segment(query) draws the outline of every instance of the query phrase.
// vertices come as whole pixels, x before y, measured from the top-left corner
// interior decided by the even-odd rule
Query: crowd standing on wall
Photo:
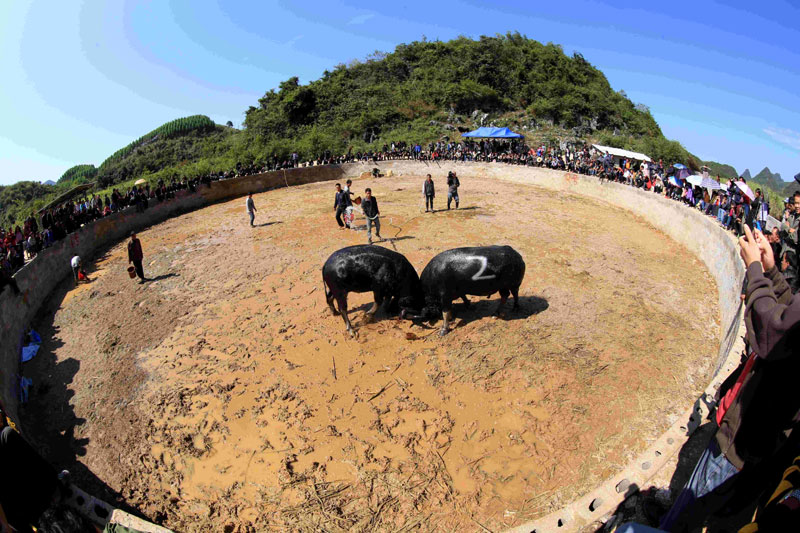
[[[420,143],[397,141],[384,144],[380,150],[359,151],[336,155],[327,150],[316,156],[304,159],[296,152],[283,159],[271,155],[264,163],[236,164],[234,169],[214,172],[195,179],[173,178],[168,184],[162,179],[152,188],[149,183],[128,188],[125,193],[115,188],[110,195],[92,195],[76,201],[68,201],[28,217],[21,226],[0,228],[0,279],[9,277],[44,249],[81,227],[97,219],[132,206],[138,211],[144,211],[151,201],[171,200],[179,190],[196,191],[198,186],[216,181],[284,169],[332,164],[409,160],[429,162],[493,162],[553,169],[594,176],[601,180],[622,183],[679,201],[716,219],[720,225],[738,236],[743,235],[745,225],[761,228],[773,245],[779,267],[795,292],[800,284],[798,273],[798,234],[800,222],[800,197],[788,197],[781,219],[770,227],[768,222],[770,207],[758,188],[752,198],[738,187],[734,180],[729,180],[724,189],[710,191],[675,178],[677,166],[654,162],[615,158],[586,144],[568,144],[564,146],[529,146],[522,140],[462,140],[457,142],[444,139],[424,146]],[[352,193],[345,187],[346,195],[335,209],[340,215],[341,227],[350,227],[351,220],[341,218],[352,211]],[[457,180],[448,175],[448,205],[454,199],[458,205]],[[431,210],[434,196],[423,191],[427,207]]]

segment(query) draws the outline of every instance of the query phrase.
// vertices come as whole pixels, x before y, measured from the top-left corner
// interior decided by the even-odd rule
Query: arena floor
[[[405,254],[419,272],[436,253],[457,246],[510,244],[524,256],[528,270],[520,292],[522,309],[503,320],[492,316],[499,297],[476,301],[469,311],[457,303],[455,326],[446,338],[437,336],[438,324],[419,326],[378,313],[375,323],[362,323],[371,294],[350,295],[358,340],[347,337],[341,318],[331,316],[322,293],[321,266],[333,250],[366,241],[365,231],[339,231],[333,218],[333,184],[328,182],[256,194],[257,228],[249,228],[243,198],[193,212],[142,231],[146,274],[155,280],[142,286],[128,278],[125,243],[113,247],[93,263],[92,282],[76,288],[65,280],[41,315],[37,327],[45,341],[43,351],[26,368],[36,387],[23,422],[30,436],[59,467],[71,467],[78,483],[96,491],[113,491],[133,509],[176,531],[344,530],[500,530],[564,505],[622,467],[673,422],[707,383],[716,353],[719,325],[716,288],[706,269],[694,256],[642,219],[616,207],[573,195],[500,180],[462,180],[462,210],[422,213],[421,175],[354,181],[357,194],[369,185],[380,202],[386,246]],[[436,175],[438,210],[446,203],[444,176]]]

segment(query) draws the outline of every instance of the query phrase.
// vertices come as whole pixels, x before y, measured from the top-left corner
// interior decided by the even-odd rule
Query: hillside
[[[293,77],[261,97],[258,107],[250,107],[246,113],[246,132],[253,140],[250,153],[257,159],[267,153],[285,154],[296,148],[305,156],[314,156],[326,148],[342,154],[349,149],[360,150],[396,140],[430,141],[482,125],[502,125],[520,130],[532,141],[541,140],[589,138],[617,146],[646,151],[653,157],[686,161],[689,155],[679,143],[667,141],[646,106],[636,105],[621,92],[614,91],[605,76],[578,54],[567,56],[559,45],[541,43],[516,34],[473,40],[463,37],[447,42],[416,42],[400,45],[392,53],[376,53],[365,61],[339,65],[315,81],[302,85]]]
[[[567,56],[559,45],[538,43],[517,33],[474,40],[463,37],[447,42],[420,41],[400,45],[391,53],[375,53],[365,60],[341,64],[306,85],[294,77],[282,82],[247,110],[243,131],[218,125],[202,114],[167,122],[114,153],[99,165],[80,164],[63,173],[57,185],[43,190],[20,184],[0,189],[0,220],[7,224],[75,184],[96,181],[98,190],[144,178],[153,181],[161,177],[197,177],[213,171],[233,169],[237,163],[261,165],[277,157],[280,161],[296,150],[302,159],[314,159],[328,149],[335,154],[380,149],[382,145],[397,141],[426,143],[446,137],[452,139],[481,125],[507,126],[525,134],[529,144],[581,141],[594,142],[641,152],[669,163],[681,162],[696,170],[705,163],[688,152],[679,142],[666,139],[645,104],[635,104],[621,91],[614,91],[604,74],[578,54]],[[706,162],[714,174],[735,178],[735,168],[720,163]]]
[[[737,179],[739,175],[733,166],[712,161],[706,161],[702,163],[710,169],[709,175],[715,178],[718,176],[723,179]]]
[[[215,124],[206,116],[194,116],[169,122],[152,131],[111,155],[98,167],[92,164],[78,164],[65,171],[54,186],[48,186],[32,181],[19,182],[10,186],[0,186],[0,225],[21,224],[22,220],[74,186],[82,183],[97,182],[96,190],[100,190],[127,181],[149,176],[153,179],[205,174],[220,168],[232,168],[235,164],[234,159],[238,153],[235,143],[229,142],[236,130]]]

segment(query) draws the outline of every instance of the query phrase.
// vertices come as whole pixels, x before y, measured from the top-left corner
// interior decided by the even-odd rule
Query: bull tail
[[[326,302],[330,309],[334,316],[341,314],[336,309],[333,304],[334,295],[333,297],[333,291],[329,291],[328,286],[323,276],[323,289],[325,294]]]
[[[332,296],[331,290],[330,292],[327,285],[323,276],[323,289],[326,299],[326,300],[330,300]]]

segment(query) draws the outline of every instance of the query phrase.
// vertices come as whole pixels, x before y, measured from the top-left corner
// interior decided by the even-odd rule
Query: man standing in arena
[[[365,188],[365,197],[362,203],[362,209],[365,216],[368,236],[368,244],[372,244],[372,236],[371,232],[374,224],[376,232],[377,239],[383,240],[380,234],[380,224],[378,203],[376,198],[372,196],[372,192],[370,188]]]
[[[252,197],[252,193],[248,195],[246,202],[247,213],[248,212],[250,220],[250,226],[254,228],[254,220],[256,208]]]
[[[432,179],[431,174],[427,174],[426,180],[423,183],[423,194],[425,201],[425,212],[433,212],[434,210],[433,203],[435,195],[435,190],[434,183]]]
[[[456,209],[458,209],[459,205],[459,201],[458,188],[460,184],[459,180],[455,172],[450,171],[447,178],[448,190],[447,205],[447,209],[450,210],[451,206],[451,201],[454,200]]]
[[[140,279],[140,284],[144,283],[146,279],[143,272],[142,259],[143,261],[143,253],[141,244],[134,231],[130,235],[131,238],[128,244],[128,252],[129,264],[132,262],[137,275]]]

